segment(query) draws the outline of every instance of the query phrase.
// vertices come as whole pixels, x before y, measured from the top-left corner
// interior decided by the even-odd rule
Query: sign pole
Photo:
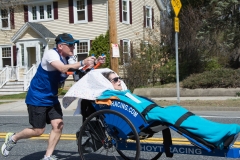
[[[171,0],[171,3],[175,13],[174,21],[175,35],[175,45],[176,61],[176,73],[177,89],[177,103],[180,103],[180,97],[179,76],[179,70],[178,55],[178,40],[179,24],[179,20],[178,15],[182,6],[181,1],[179,0]]]
[[[179,81],[179,71],[178,56],[178,32],[175,32],[175,45],[176,59],[176,72],[177,86],[177,103],[180,103],[180,96]]]

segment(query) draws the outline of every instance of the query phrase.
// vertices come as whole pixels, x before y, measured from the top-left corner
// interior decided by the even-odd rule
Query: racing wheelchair
[[[101,104],[96,104],[93,98],[81,97],[77,95],[73,95],[76,93],[72,94],[66,94],[66,97],[76,97],[81,98],[80,104],[83,123],[76,135],[77,139],[78,151],[82,160],[101,159],[115,159],[136,160],[141,159],[150,160],[158,160],[164,152],[167,157],[173,157],[174,154],[178,154],[199,155],[220,157],[233,158],[240,158],[240,148],[235,148],[234,143],[238,136],[238,134],[228,137],[224,142],[224,148],[221,149],[214,145],[180,127],[180,126],[159,121],[147,122],[145,116],[149,110],[145,110],[140,113],[135,107],[128,103],[120,100],[112,100],[111,105]],[[189,141],[189,144],[183,145],[173,144],[170,130],[178,133]],[[83,95],[80,92],[79,95]]]

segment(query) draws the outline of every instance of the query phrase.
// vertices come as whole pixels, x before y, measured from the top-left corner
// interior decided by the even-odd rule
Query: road
[[[76,160],[80,159],[77,149],[75,134],[78,129],[81,125],[81,116],[73,116],[69,113],[64,115],[64,127],[63,134],[59,143],[56,148],[54,154],[62,160]],[[22,140],[18,142],[11,152],[9,156],[6,160],[30,160],[41,159],[45,153],[47,142],[48,133],[50,132],[50,126],[47,126],[46,130],[44,135],[40,137],[26,140]],[[16,132],[21,130],[27,127],[30,127],[28,123],[28,118],[26,114],[20,113],[13,113],[10,115],[4,115],[0,113],[0,144],[4,143],[4,135],[8,132]],[[221,112],[212,111],[214,112],[203,111],[195,112],[195,113],[203,116],[214,121],[225,123],[236,123],[240,124],[240,116],[239,112],[233,112],[229,111]],[[200,156],[196,156],[175,154],[171,160],[180,160],[178,159],[185,160],[194,159],[203,160],[223,160],[227,158],[223,158]],[[176,138],[180,138],[179,134],[172,132],[172,137]],[[240,148],[240,138],[238,138],[237,143]],[[168,159],[163,154],[161,159]],[[1,160],[5,159],[4,157],[0,156]],[[96,157],[95,159],[100,159]]]

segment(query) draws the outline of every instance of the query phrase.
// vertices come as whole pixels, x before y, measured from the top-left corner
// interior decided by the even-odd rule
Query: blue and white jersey
[[[58,88],[60,83],[64,83],[67,77],[67,75],[62,73],[52,66],[51,63],[54,61],[60,60],[61,61],[65,64],[67,64],[67,59],[63,57],[58,53],[56,49],[50,49],[52,50],[45,51],[42,60],[41,64],[38,67],[37,71],[35,75],[31,81],[29,89],[25,100],[26,104],[29,104],[35,106],[51,106],[57,103],[59,103],[58,98]]]

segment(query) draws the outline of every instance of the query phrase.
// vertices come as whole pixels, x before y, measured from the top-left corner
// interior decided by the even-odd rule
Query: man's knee
[[[46,128],[35,128],[33,129],[35,133],[34,137],[35,136],[40,136],[44,133],[45,129]]]
[[[61,119],[55,119],[51,121],[51,122],[53,129],[62,130],[64,125],[63,120]]]

